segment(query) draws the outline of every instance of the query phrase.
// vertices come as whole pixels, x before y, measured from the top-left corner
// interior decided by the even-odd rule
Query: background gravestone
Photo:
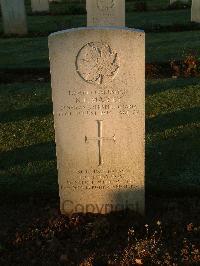
[[[31,0],[31,4],[32,12],[48,12],[49,10],[49,1],[47,0]]]
[[[191,16],[191,21],[194,22],[200,23],[200,0],[194,0],[192,1]]]
[[[67,214],[77,212],[107,213],[111,211],[129,208],[144,213],[144,113],[145,97],[144,93],[145,75],[145,64],[144,32],[129,29],[91,28],[81,28],[61,32],[50,35],[49,41],[53,99],[55,128],[57,149],[57,160],[61,205],[61,212]]]
[[[124,27],[125,25],[125,0],[86,0],[87,18],[87,26],[120,26]]]
[[[4,33],[7,34],[16,34],[23,35],[27,33],[26,13],[25,10],[24,0],[1,0],[1,8],[2,12],[3,22]]]

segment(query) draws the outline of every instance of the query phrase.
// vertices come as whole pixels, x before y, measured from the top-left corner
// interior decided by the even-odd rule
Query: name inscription
[[[111,90],[105,90],[83,91],[70,90],[67,92],[67,96],[70,100],[71,104],[61,105],[57,113],[59,117],[68,116],[102,116],[114,114],[119,115],[126,116],[130,116],[135,115],[139,113],[139,111],[136,104],[130,103],[124,103],[123,98],[127,96],[128,90],[115,90],[109,89]]]

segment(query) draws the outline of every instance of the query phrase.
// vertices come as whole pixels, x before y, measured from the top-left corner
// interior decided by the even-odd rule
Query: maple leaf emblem
[[[98,0],[97,3],[97,7],[101,10],[105,10],[103,11],[113,8],[115,4],[114,0]]]
[[[105,84],[105,83],[110,81],[114,78],[118,71],[119,67],[119,61],[117,53],[113,51],[109,45],[104,43],[95,43],[91,42],[84,46],[79,52],[77,59],[76,65],[77,71],[82,78],[86,81],[91,83],[100,84]]]

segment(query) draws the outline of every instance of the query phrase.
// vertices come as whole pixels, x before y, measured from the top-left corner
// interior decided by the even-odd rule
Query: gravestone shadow
[[[47,115],[52,114],[52,104],[45,104],[34,107],[28,107],[23,109],[15,110],[10,110],[5,112],[1,112],[0,115],[0,119],[1,123],[15,122],[18,121],[30,119],[34,117],[42,117]]]

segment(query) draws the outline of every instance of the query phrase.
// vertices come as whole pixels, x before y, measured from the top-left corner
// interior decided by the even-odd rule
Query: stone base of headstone
[[[60,32],[50,35],[49,40],[52,89],[57,152],[57,166],[58,170],[61,213],[68,215],[79,212],[86,213],[106,213],[128,209],[144,214],[145,200],[144,173],[145,105],[145,47],[144,32],[137,30],[107,27],[97,28],[78,28]]]
[[[194,0],[192,1],[191,16],[191,21],[193,22],[200,23],[200,0]]]
[[[31,4],[32,12],[37,12],[35,13],[39,12],[37,13],[42,12],[49,12],[49,0],[31,0]]]

